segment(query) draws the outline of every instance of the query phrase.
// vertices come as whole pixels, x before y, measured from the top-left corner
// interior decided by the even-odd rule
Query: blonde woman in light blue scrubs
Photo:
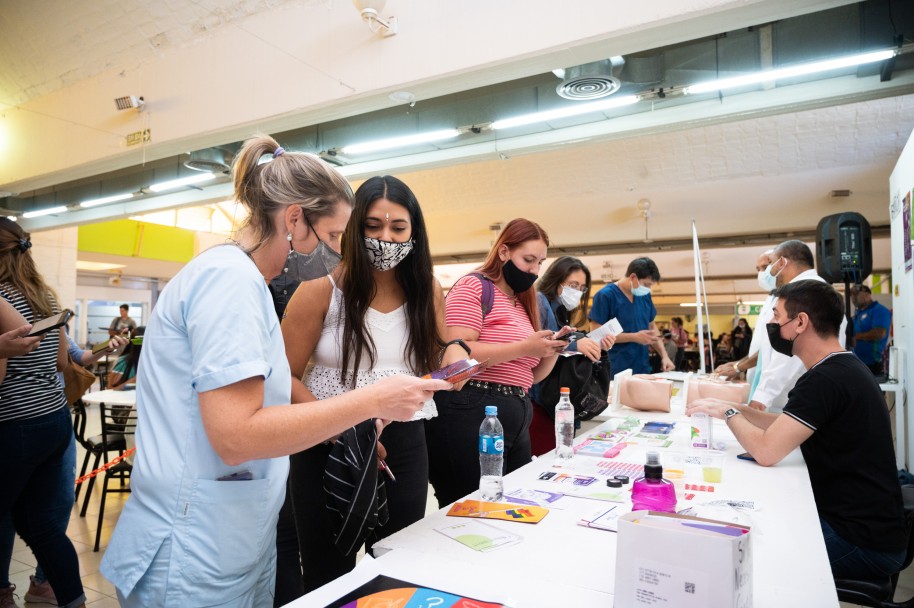
[[[307,256],[331,236],[322,232],[349,219],[352,190],[341,175],[313,155],[284,151],[272,138],[265,136],[247,141],[234,161],[234,196],[251,213],[237,243],[210,249],[193,259],[162,291],[147,327],[137,383],[138,426],[130,494],[101,565],[102,574],[115,585],[122,606],[273,606],[276,520],[285,495],[289,455],[311,447],[368,418],[408,421],[436,391],[450,388],[448,383],[400,375],[321,402],[290,405],[290,370],[267,282],[281,272],[291,251]]]

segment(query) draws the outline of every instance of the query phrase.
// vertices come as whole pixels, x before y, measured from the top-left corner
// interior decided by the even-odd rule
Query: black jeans
[[[323,486],[323,476],[331,446],[323,444],[290,456],[290,487],[302,562],[304,589],[306,594],[355,568],[356,554],[345,556],[334,546],[333,519],[327,508]],[[397,481],[384,476],[388,504],[389,522],[374,532],[377,538],[383,538],[421,519],[425,512],[428,484],[428,462],[423,423],[418,422],[394,423],[385,428],[380,439],[388,453],[386,460]]]
[[[532,419],[532,406],[529,396],[521,397],[500,394],[491,389],[466,386],[459,392],[436,392],[435,400],[439,415],[425,424],[429,456],[429,475],[439,506],[443,507],[478,489],[480,476],[478,445],[479,429],[485,417],[485,406],[494,405],[498,407],[498,417],[504,429],[505,448],[504,453],[504,473],[510,473],[531,461],[531,447],[529,429]]]
[[[274,607],[278,608],[287,604],[304,595],[302,572],[297,533],[290,491],[287,482],[286,498],[280,511],[277,523],[277,534],[276,538],[277,556]]]

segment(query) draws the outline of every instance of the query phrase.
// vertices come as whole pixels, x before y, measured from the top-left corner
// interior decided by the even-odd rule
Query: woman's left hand
[[[612,334],[608,334],[602,338],[600,342],[600,345],[603,350],[610,350],[616,342],[616,336]]]
[[[458,344],[451,344],[446,347],[442,357],[439,368],[443,368],[451,364],[471,356]],[[469,379],[453,384],[454,390],[461,390],[467,381]]]

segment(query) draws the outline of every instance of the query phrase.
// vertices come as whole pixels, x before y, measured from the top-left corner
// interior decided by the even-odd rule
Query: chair
[[[87,415],[86,407],[82,399],[78,399],[73,405],[72,409],[74,416],[73,421],[76,440],[86,451],[79,478],[86,474],[91,455],[96,457],[92,466],[93,470],[99,467],[104,451],[104,439],[101,434],[86,438]],[[125,450],[126,444],[122,434],[112,434],[106,439],[111,450]],[[96,479],[91,477],[88,481],[87,493],[80,513],[80,517],[85,517],[89,499]],[[75,500],[78,504],[78,498],[83,484],[77,484],[75,491]]]
[[[876,608],[914,608],[914,597],[902,602],[897,602],[893,600],[899,576],[899,572],[889,578],[881,580],[836,579],[835,583],[839,600],[845,602]],[[901,570],[908,568],[914,560],[914,486],[904,486],[902,490],[904,499],[905,530],[908,542],[906,555]]]
[[[103,442],[102,446],[105,462],[108,462],[125,450],[127,436],[134,434],[137,422],[137,415],[136,408],[132,406],[118,405],[109,406],[104,403],[100,403]],[[95,542],[93,552],[99,552],[100,539],[107,493],[115,492],[120,493],[131,491],[129,485],[124,486],[124,482],[129,480],[133,465],[126,459],[116,464],[104,472],[104,479],[102,485],[102,496],[99,511]],[[121,481],[120,487],[113,488],[109,486],[109,482],[116,479]],[[104,439],[114,436],[119,439],[113,443],[117,443],[122,447],[117,447]]]

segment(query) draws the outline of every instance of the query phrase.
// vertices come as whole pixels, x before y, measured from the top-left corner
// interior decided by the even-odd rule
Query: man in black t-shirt
[[[906,548],[901,491],[897,480],[890,422],[881,391],[869,369],[857,357],[843,349],[837,337],[844,313],[842,299],[830,285],[813,279],[786,284],[773,293],[778,298],[771,323],[758,330],[767,330],[773,350],[800,358],[807,369],[790,392],[782,414],[775,414],[713,399],[698,400],[687,406],[687,413],[702,412],[724,420],[741,445],[763,466],[775,465],[799,445],[806,462],[833,575],[838,578],[884,578],[900,570]]]

